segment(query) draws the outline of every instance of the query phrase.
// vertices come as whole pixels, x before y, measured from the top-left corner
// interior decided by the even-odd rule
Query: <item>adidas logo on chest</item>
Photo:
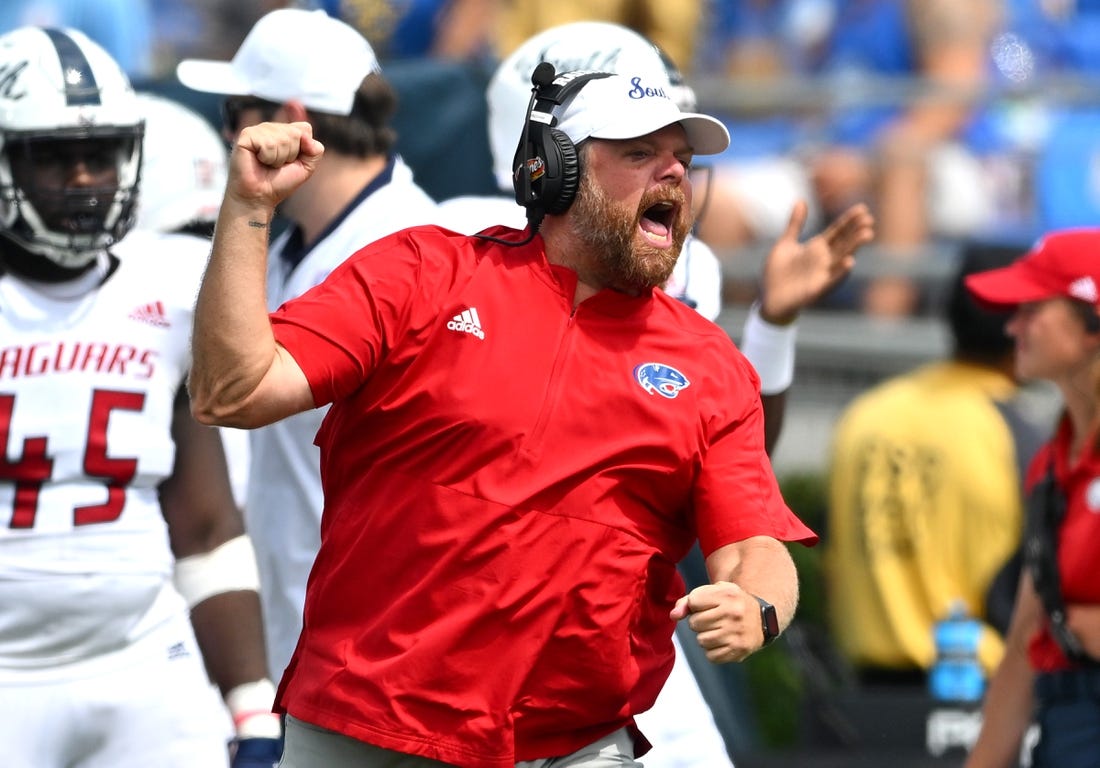
[[[158,327],[165,328],[170,327],[165,308],[163,302],[159,301],[154,302],[142,305],[136,308],[129,314],[128,318]]]
[[[476,308],[471,307],[456,315],[446,323],[446,327],[450,330],[461,333],[467,333],[476,337],[480,340],[484,340],[485,334]]]

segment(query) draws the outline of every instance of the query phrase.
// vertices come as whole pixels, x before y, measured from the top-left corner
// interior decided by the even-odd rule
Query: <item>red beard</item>
[[[633,211],[625,204],[614,202],[592,180],[589,174],[582,174],[581,185],[572,209],[573,233],[597,255],[597,276],[604,285],[631,293],[664,285],[670,277],[692,224],[685,194],[679,187],[663,186],[648,190]],[[658,248],[642,240],[638,233],[645,212],[661,201],[672,201],[678,204],[676,218],[669,224],[672,235],[672,247],[667,249]]]

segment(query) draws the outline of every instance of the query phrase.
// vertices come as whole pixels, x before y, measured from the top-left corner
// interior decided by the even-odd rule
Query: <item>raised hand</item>
[[[764,320],[777,325],[784,325],[794,321],[800,312],[822,297],[848,275],[854,266],[856,251],[874,238],[874,218],[865,204],[859,203],[849,208],[823,231],[802,244],[798,238],[807,216],[807,204],[800,200],[794,208],[787,228],[774,245],[764,263],[760,314]]]
[[[307,180],[319,163],[324,151],[323,145],[312,136],[312,126],[307,122],[288,123],[263,123],[245,128],[238,137],[230,158],[229,173],[226,196],[251,204],[262,204],[273,208]]]

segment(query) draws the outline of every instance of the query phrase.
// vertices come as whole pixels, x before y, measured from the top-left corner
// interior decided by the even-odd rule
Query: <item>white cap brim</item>
[[[681,113],[677,118],[664,121],[656,121],[648,125],[639,123],[614,125],[597,129],[590,134],[591,138],[612,139],[628,139],[655,132],[675,123],[682,124],[694,154],[701,155],[719,154],[725,151],[730,143],[730,135],[725,125],[711,116],[697,113]]]
[[[654,80],[638,76],[612,75],[587,81],[575,96],[561,110],[556,127],[563,131],[575,145],[589,138],[624,140],[645,136],[677,123],[684,128],[693,153],[699,155],[719,154],[729,148],[730,138],[726,125],[706,114],[681,112],[677,104],[668,97],[665,84],[649,85]]]
[[[251,95],[251,85],[236,69],[231,62],[191,59],[185,59],[178,63],[176,73],[181,83],[191,89],[203,92],[226,95]]]

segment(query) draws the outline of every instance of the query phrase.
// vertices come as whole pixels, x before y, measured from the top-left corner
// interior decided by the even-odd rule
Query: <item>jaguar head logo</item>
[[[684,374],[672,367],[661,363],[649,362],[635,366],[633,373],[635,379],[642,388],[649,394],[657,394],[669,399],[676,398],[681,390],[687,387],[690,383]]]

